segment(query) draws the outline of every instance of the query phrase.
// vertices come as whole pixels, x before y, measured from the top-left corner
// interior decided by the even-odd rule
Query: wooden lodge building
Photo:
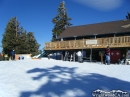
[[[130,20],[119,20],[117,21],[105,22],[101,23],[91,24],[86,25],[78,26],[67,27],[65,31],[58,36],[57,41],[53,42],[47,42],[46,41],[44,50],[47,51],[52,51],[56,52],[59,51],[61,52],[68,51],[71,53],[79,51],[79,50],[84,52],[84,57],[89,57],[92,53],[92,59],[96,60],[97,61],[101,61],[101,55],[104,51],[105,52],[106,47],[109,46],[111,51],[110,54],[112,64],[113,63],[117,63],[118,60],[123,58],[124,54],[127,58],[128,56],[128,50],[130,50]]]

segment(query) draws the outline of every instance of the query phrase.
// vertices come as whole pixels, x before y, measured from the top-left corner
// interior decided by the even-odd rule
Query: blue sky
[[[44,46],[44,43],[50,41],[52,37],[52,30],[54,26],[52,22],[52,19],[56,16],[58,7],[62,1],[63,0],[0,0],[0,42],[3,39],[2,35],[4,32],[7,24],[10,19],[16,16],[21,25],[27,32],[34,32],[35,37],[38,43],[41,44],[40,48],[41,50]],[[97,23],[102,22],[114,21],[118,20],[122,20],[126,19],[125,17],[128,10],[130,13],[130,0],[64,0],[65,2],[68,15],[68,16],[73,19],[70,21],[73,25],[74,26],[89,24]],[[0,45],[2,45],[1,42],[0,43]],[[1,47],[0,50],[1,52]]]

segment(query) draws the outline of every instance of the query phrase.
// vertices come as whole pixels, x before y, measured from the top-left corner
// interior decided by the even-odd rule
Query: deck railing
[[[83,49],[98,48],[107,48],[105,47],[109,45],[111,48],[124,47],[130,47],[130,36],[123,36],[121,37],[114,37],[104,38],[88,39],[75,40],[65,41],[50,42],[46,42],[45,44],[45,48],[43,49],[48,50],[65,50],[69,49],[67,50],[72,49]],[[89,40],[92,40],[90,41],[96,40],[97,43],[96,44],[94,43],[91,44],[91,43],[88,44],[85,42]]]

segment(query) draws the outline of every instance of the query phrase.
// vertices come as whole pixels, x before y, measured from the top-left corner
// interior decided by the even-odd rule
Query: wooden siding
[[[48,50],[64,50],[79,49],[83,49],[98,48],[106,48],[109,44],[110,48],[128,47],[130,47],[130,36],[123,36],[121,37],[117,37],[101,38],[96,38],[97,42],[98,43],[94,45],[90,44],[91,45],[86,44],[86,41],[89,40],[96,40],[94,39],[88,39],[76,40],[64,41],[50,42],[46,42],[45,44],[45,48],[43,49]]]

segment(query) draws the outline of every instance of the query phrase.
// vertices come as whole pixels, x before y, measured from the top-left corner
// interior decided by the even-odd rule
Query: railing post
[[[74,47],[76,47],[76,40],[74,40]]]
[[[120,44],[122,44],[122,37],[120,37]]]
[[[101,42],[103,47],[104,45],[104,41],[102,37]]]
[[[111,40],[110,39],[112,38],[108,38],[109,40],[109,46],[111,44]]]
[[[119,45],[118,42],[118,36],[116,39],[116,44]]]
[[[113,39],[113,44],[114,46],[116,42],[115,41],[115,36]]]
[[[69,43],[69,49],[70,47],[70,41],[68,41]]]
[[[128,42],[128,37],[124,37],[126,38],[126,45],[129,45],[127,44]]]
[[[50,51],[51,49],[51,42],[50,44]]]
[[[123,43],[125,43],[125,37],[123,37]]]
[[[82,41],[83,41],[83,49],[84,47],[84,37]]]
[[[60,47],[60,42],[58,42],[59,44],[59,49]]]

